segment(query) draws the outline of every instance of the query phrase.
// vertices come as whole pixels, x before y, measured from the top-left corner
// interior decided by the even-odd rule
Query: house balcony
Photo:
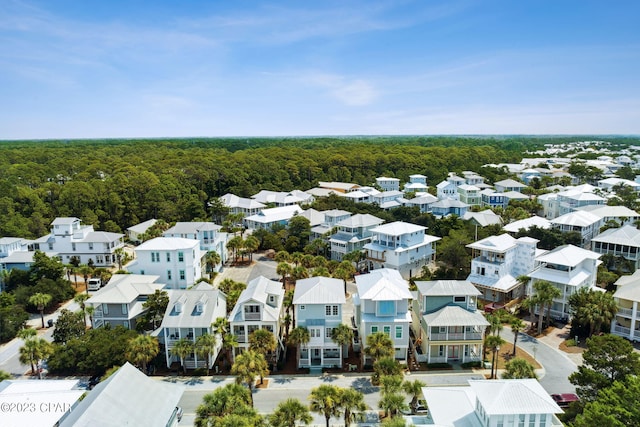
[[[483,334],[478,332],[465,332],[461,333],[455,332],[457,333],[431,333],[429,337],[429,341],[450,341],[473,340],[483,340]]]
[[[618,315],[627,317],[631,318],[633,310],[629,308],[623,308],[619,307],[617,313]]]
[[[250,321],[261,320],[261,313],[249,313],[245,312],[244,315],[244,320],[246,321]]]

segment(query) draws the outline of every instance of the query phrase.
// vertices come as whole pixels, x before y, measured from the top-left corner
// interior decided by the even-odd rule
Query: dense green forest
[[[0,143],[0,235],[33,238],[46,234],[51,220],[59,216],[76,216],[102,230],[119,232],[132,225],[150,218],[161,218],[169,222],[211,218],[206,208],[211,200],[228,192],[247,197],[262,189],[283,191],[312,188],[320,181],[345,181],[371,185],[378,176],[393,176],[405,181],[409,175],[419,173],[427,176],[432,186],[443,179],[449,171],[478,170],[485,163],[519,162],[524,151],[539,148],[548,143],[570,142],[583,139],[564,137],[346,137],[342,138],[218,139],[54,141],[7,141]]]

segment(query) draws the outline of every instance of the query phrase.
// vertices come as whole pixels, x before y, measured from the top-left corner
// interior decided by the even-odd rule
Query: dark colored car
[[[579,401],[579,397],[575,394],[571,393],[564,393],[560,394],[552,394],[551,396],[556,403],[557,403],[560,408],[566,408],[573,402]]]

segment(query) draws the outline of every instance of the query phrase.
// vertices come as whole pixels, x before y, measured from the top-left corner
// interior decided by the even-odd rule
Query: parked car
[[[102,285],[101,280],[100,278],[89,278],[87,282],[87,289],[90,291],[96,291],[100,289]]]
[[[570,393],[564,393],[560,394],[552,394],[551,396],[556,403],[557,403],[560,408],[566,408],[572,403],[580,400],[578,396],[576,394]]]

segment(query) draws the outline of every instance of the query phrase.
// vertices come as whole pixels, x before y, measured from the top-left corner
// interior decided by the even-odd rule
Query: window
[[[180,262],[184,262],[184,253],[182,252],[178,252],[178,261]]]
[[[166,255],[166,261],[169,262],[171,261],[171,256],[170,252],[167,252]]]
[[[396,314],[395,311],[395,302],[393,301],[379,301],[378,304],[378,311],[377,315],[382,316],[392,316]]]
[[[395,329],[395,338],[398,339],[402,339],[403,331],[403,330],[402,326],[396,326]]]
[[[172,280],[172,272],[171,270],[167,270],[167,276],[168,280]]]
[[[389,326],[383,326],[383,332],[390,337],[391,331],[391,327]]]
[[[325,307],[325,315],[328,316],[337,316],[338,314],[338,305],[328,305],[326,306]]]
[[[184,270],[180,270],[179,272],[179,276],[180,280],[185,280],[185,272]]]
[[[371,331],[372,335],[373,333],[377,333],[378,331],[378,326],[371,326]]]

